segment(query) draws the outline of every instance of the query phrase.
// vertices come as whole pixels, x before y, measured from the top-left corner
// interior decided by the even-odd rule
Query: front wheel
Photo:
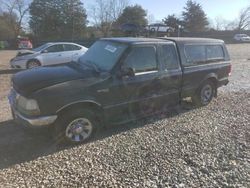
[[[215,85],[214,83],[210,81],[205,81],[207,82],[203,83],[201,87],[200,87],[195,95],[195,96],[192,97],[192,99],[195,105],[200,106],[205,106],[209,104],[212,100],[215,95],[216,91]]]
[[[71,112],[67,112],[60,117],[59,116],[59,120],[56,122],[55,131],[55,140],[57,144],[76,144],[85,142],[89,140],[94,134],[96,130],[96,122],[92,112],[91,112],[87,110],[78,110]]]
[[[27,64],[27,69],[30,69],[35,68],[41,66],[41,63],[37,60],[30,60]]]

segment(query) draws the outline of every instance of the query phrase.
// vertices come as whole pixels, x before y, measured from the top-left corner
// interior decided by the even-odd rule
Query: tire
[[[27,65],[27,69],[30,69],[35,68],[41,66],[41,63],[37,60],[31,60],[29,61],[28,61]]]
[[[153,33],[156,31],[155,28],[151,28],[150,32],[151,31]]]
[[[79,110],[81,109],[74,111],[69,111],[62,114],[61,115],[55,124],[54,137],[54,139],[57,145],[70,145],[83,143],[88,141],[92,138],[96,131],[96,126],[97,122],[95,116],[94,118],[94,113],[88,110]]]
[[[193,103],[197,106],[205,106],[209,104],[212,100],[216,93],[216,91],[215,84],[211,81],[207,80],[209,81],[205,81],[201,86],[196,93],[192,98]]]

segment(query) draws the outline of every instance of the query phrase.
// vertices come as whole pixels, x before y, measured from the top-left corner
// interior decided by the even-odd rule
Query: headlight
[[[28,99],[22,96],[19,96],[17,100],[17,106],[18,110],[19,110],[23,113],[29,115],[39,115],[40,112],[38,104],[36,100],[32,99]]]
[[[21,61],[25,60],[25,58],[19,57],[17,58],[15,58],[14,61]]]

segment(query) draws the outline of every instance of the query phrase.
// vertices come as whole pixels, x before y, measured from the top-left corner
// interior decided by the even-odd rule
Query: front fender
[[[77,105],[82,106],[90,105],[99,109],[103,109],[101,104],[93,100],[78,100],[80,101],[75,101],[66,105],[65,105],[56,111],[56,115],[57,114],[67,109],[69,109],[69,108]]]

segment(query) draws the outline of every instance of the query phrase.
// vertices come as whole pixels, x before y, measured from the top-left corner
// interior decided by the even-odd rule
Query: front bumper
[[[33,127],[45,127],[51,125],[56,121],[57,117],[57,115],[47,116],[41,116],[33,118],[29,118],[22,115],[18,112],[12,109],[13,118],[22,124],[26,126]]]
[[[43,116],[29,117],[22,114],[17,110],[16,105],[16,101],[19,95],[14,89],[11,89],[10,93],[8,96],[8,98],[11,109],[12,114],[14,119],[22,124],[27,125],[31,127],[40,127],[47,126],[52,124],[56,121],[57,117],[57,115]]]
[[[26,122],[30,125],[35,127],[46,126],[50,125],[54,123],[56,121],[57,117],[56,115],[50,116],[44,116],[33,118],[27,118],[21,115],[22,114],[17,114],[18,118],[21,119],[21,120]]]
[[[14,59],[10,61],[10,64],[11,68],[24,69],[26,69],[26,66],[27,60],[16,60]]]

